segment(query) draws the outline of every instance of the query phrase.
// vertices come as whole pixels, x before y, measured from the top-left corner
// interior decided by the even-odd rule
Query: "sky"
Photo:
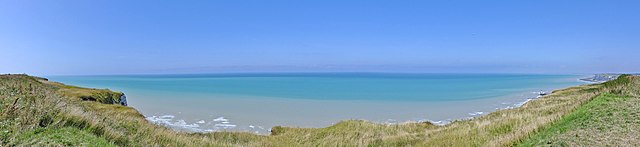
[[[612,72],[640,72],[640,1],[635,0],[627,1],[607,0],[597,1],[586,0],[476,1],[383,1],[373,0],[359,1],[329,0],[315,1],[297,0],[287,1],[245,0],[211,1],[115,0],[79,0],[75,1],[65,0],[0,0],[0,73],[24,73],[38,75],[152,74],[242,72],[418,72],[441,73],[589,73]]]

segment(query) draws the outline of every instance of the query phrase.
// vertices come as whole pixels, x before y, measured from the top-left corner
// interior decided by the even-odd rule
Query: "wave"
[[[215,118],[208,122],[204,120],[200,120],[189,124],[186,120],[182,119],[175,119],[178,118],[174,115],[161,115],[159,116],[150,116],[145,118],[152,123],[175,129],[180,131],[195,132],[213,132],[233,129],[247,131],[259,134],[266,131],[268,132],[271,130],[266,130],[264,127],[256,125],[249,125],[245,128],[238,128],[239,126],[230,122],[227,118],[223,117],[219,117]]]

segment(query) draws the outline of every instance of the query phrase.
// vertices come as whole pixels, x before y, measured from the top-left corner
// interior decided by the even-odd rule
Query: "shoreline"
[[[268,135],[271,131],[271,127],[252,124],[250,124],[239,129],[240,125],[233,123],[233,119],[228,118],[222,115],[216,116],[215,117],[214,121],[204,121],[207,119],[200,119],[188,122],[184,119],[177,118],[176,115],[180,115],[180,111],[178,114],[145,115],[145,119],[155,123],[154,124],[166,126],[178,131],[207,133],[208,132],[245,132],[263,135]],[[529,91],[525,92],[512,94],[502,97],[508,97],[511,99],[522,99],[521,101],[503,102],[492,103],[496,106],[491,109],[482,109],[464,112],[461,116],[453,117],[442,119],[433,119],[421,118],[401,120],[391,119],[391,118],[382,120],[360,119],[342,119],[331,123],[325,126],[319,126],[313,127],[307,126],[275,125],[276,126],[303,128],[322,128],[334,125],[341,122],[351,120],[356,120],[365,121],[377,124],[387,125],[391,125],[411,123],[419,123],[428,122],[435,125],[442,126],[450,124],[451,122],[469,120],[488,115],[497,111],[518,108],[532,101],[539,99],[544,97],[537,97],[539,92]],[[555,91],[572,87],[584,85],[585,84],[573,85],[575,86],[561,87],[544,90],[543,92],[550,94]],[[200,128],[205,125],[211,125],[216,122],[215,127],[222,129]],[[486,99],[481,99],[479,100],[469,100],[468,102],[472,103],[472,101],[481,101]],[[216,119],[221,120],[225,121],[216,121]],[[592,83],[584,82],[586,84],[590,84]],[[490,98],[494,100],[498,98]]]
[[[273,127],[270,135],[259,135],[243,132],[185,133],[147,121],[143,115],[132,107],[112,103],[108,101],[83,101],[82,97],[90,97],[103,92],[118,94],[109,90],[85,88],[66,85],[56,82],[50,82],[43,78],[31,77],[24,75],[8,75],[0,77],[4,81],[0,83],[9,88],[0,88],[0,95],[8,96],[13,94],[26,96],[33,93],[29,91],[15,90],[24,87],[35,88],[38,96],[46,97],[43,102],[45,107],[30,107],[30,111],[18,111],[10,116],[29,118],[36,118],[53,115],[62,123],[54,123],[47,126],[38,125],[38,120],[22,126],[30,128],[34,125],[38,128],[28,130],[20,129],[15,129],[20,136],[46,131],[58,131],[59,127],[63,127],[79,133],[83,131],[87,135],[100,138],[117,145],[140,144],[203,146],[214,145],[262,146],[266,145],[283,146],[311,146],[354,145],[393,146],[400,142],[407,142],[402,145],[421,146],[428,146],[451,145],[456,146],[478,144],[493,146],[504,146],[516,144],[550,125],[554,125],[556,121],[565,119],[567,114],[575,113],[576,108],[584,107],[584,103],[592,103],[600,94],[637,92],[640,81],[637,76],[624,76],[620,79],[603,84],[585,84],[557,90],[545,97],[535,100],[529,100],[520,107],[488,113],[470,112],[481,116],[468,120],[456,121],[441,128],[431,123],[400,123],[396,125],[375,124],[370,121],[352,120],[344,120],[329,127],[319,128]],[[6,105],[16,104],[28,106],[32,101],[6,99],[2,103]],[[72,125],[63,122],[88,122],[82,126]],[[133,125],[136,129],[109,129],[109,127],[120,128],[128,128]],[[230,121],[225,117],[216,119],[220,121]],[[55,105],[65,101],[66,106]],[[97,127],[100,131],[92,130]],[[173,116],[164,116],[168,118]]]

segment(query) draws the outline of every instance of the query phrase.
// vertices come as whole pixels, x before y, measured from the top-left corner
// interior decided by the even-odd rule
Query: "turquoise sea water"
[[[139,110],[153,122],[188,131],[204,131],[235,130],[265,133],[271,127],[277,125],[308,127],[325,127],[344,119],[363,119],[385,123],[391,123],[407,121],[447,121],[477,116],[496,110],[517,106],[528,98],[536,97],[535,92],[546,91],[583,84],[577,80],[580,75],[540,75],[518,74],[419,74],[397,73],[249,73],[245,74],[201,74],[179,75],[125,75],[103,76],[48,76],[50,80],[86,87],[105,88],[124,92],[128,96],[129,105]]]

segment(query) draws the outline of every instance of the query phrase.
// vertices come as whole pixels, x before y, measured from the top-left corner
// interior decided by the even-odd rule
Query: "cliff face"
[[[127,102],[126,97],[123,93],[121,97],[120,96],[119,104],[125,106],[127,106]]]
[[[105,104],[119,104],[127,107],[127,103],[125,94],[121,92],[115,92],[108,89],[102,89],[86,88],[74,86],[67,85],[57,82],[48,81],[46,78],[32,77],[38,81],[51,86],[65,96],[77,98],[84,101],[94,101],[99,102]]]

